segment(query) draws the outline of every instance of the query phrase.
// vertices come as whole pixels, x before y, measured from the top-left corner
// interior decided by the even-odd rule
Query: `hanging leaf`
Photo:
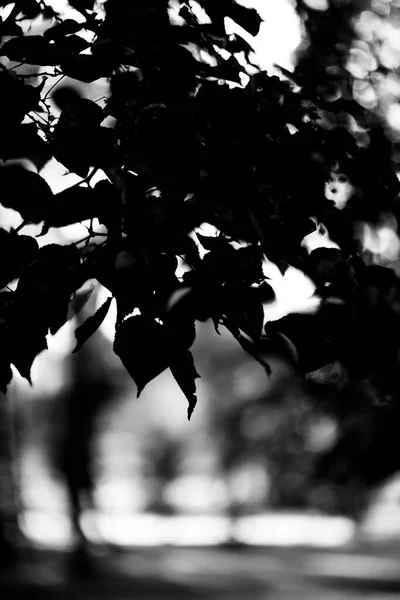
[[[47,348],[46,336],[48,327],[43,316],[40,306],[27,294],[17,292],[4,292],[0,294],[0,342],[2,346],[0,360],[11,363],[18,369],[19,373],[31,383],[31,367],[37,355]],[[10,375],[6,366],[4,376]]]
[[[55,134],[66,133],[71,129],[74,130],[83,130],[89,132],[94,128],[99,126],[104,117],[102,108],[94,102],[85,98],[77,98],[67,104],[62,111],[56,126],[55,129]]]
[[[259,14],[255,9],[251,8],[247,8],[235,2],[233,2],[229,8],[229,16],[241,27],[247,31],[250,35],[255,36],[259,33],[260,27],[262,20]]]
[[[73,186],[55,195],[50,209],[47,214],[46,221],[46,225],[52,227],[62,227],[96,217],[97,215],[94,190],[89,187],[77,186]]]
[[[0,168],[0,187],[1,191],[0,200],[1,204],[6,208],[10,208],[19,212],[23,219],[29,222],[38,223],[45,219],[49,211],[53,201],[53,194],[50,187],[44,179],[39,175],[33,172],[27,170],[19,166],[13,165]]]
[[[116,219],[115,208],[120,201],[120,193],[115,185],[106,180],[101,180],[94,185],[93,192],[95,197],[96,215],[100,223],[109,228]]]
[[[146,385],[165,370],[169,365],[169,359],[170,359],[166,336],[162,325],[156,321],[142,315],[129,317],[117,326],[114,344],[114,351],[119,357],[136,384],[137,388],[137,396],[139,396]]]
[[[5,56],[13,61],[23,62],[28,64],[46,66],[55,66],[60,63],[62,57],[55,46],[50,45],[49,41],[42,36],[36,35],[27,36],[22,36],[13,38],[1,46],[0,51],[0,56]]]
[[[229,244],[227,240],[224,236],[206,236],[196,232],[196,235],[204,249],[211,251],[215,250],[228,251],[230,250],[232,252],[233,248]]]
[[[82,311],[91,297],[94,291],[95,287],[93,284],[91,287],[86,290],[80,291],[82,292],[77,292],[69,303],[68,310],[67,320],[71,319]]]
[[[14,346],[14,351],[12,357],[12,362],[19,372],[21,376],[25,378],[32,385],[31,373],[31,369],[34,361],[39,354],[48,348],[46,337],[46,333],[41,329],[27,326],[29,327],[25,327],[24,332],[19,328],[15,331]]]
[[[86,177],[91,166],[104,166],[115,160],[114,148],[116,140],[115,133],[112,129],[99,126],[104,117],[101,107],[95,103],[83,98],[79,98],[71,102],[67,103],[62,112],[53,133],[51,141],[51,148],[56,159],[63,164],[71,171],[76,173],[82,177]]]
[[[260,338],[263,328],[264,316],[264,312],[261,299],[257,288],[235,287],[229,287],[225,286],[222,290],[223,293],[222,302],[223,309],[230,320],[240,329],[254,340],[256,341]]]
[[[85,151],[85,143],[82,148],[79,144],[79,139],[75,136],[59,136],[52,140],[51,147],[52,152],[55,158],[71,172],[76,174],[83,178],[87,177],[93,162],[90,158],[90,154]]]
[[[9,232],[0,228],[0,257],[7,257],[7,260],[2,260],[0,264],[0,289],[14,279],[19,277],[23,269],[36,258],[38,251],[38,244],[36,240],[29,236],[19,235],[12,230]]]
[[[2,125],[2,137],[0,147],[3,152],[8,144],[8,140],[12,141],[12,134],[14,131],[14,126],[21,123],[26,113],[37,109],[40,98],[40,86],[35,87],[25,83],[18,78],[14,71],[0,71],[0,84],[2,92],[0,99],[0,109],[3,114],[7,114],[7,119]],[[3,140],[5,135],[7,143]]]
[[[192,354],[188,349],[185,352],[179,353],[171,360],[169,366],[172,374],[188,401],[188,419],[190,419],[197,403],[195,379],[200,377],[195,368]]]
[[[172,343],[172,348],[175,348],[179,353],[181,349],[187,349],[191,347],[195,339],[196,332],[195,327],[195,312],[190,288],[179,286],[173,290],[166,303],[163,319],[166,333],[170,336]],[[171,284],[176,284],[173,280]]]
[[[37,355],[47,348],[47,343],[46,336],[48,331],[47,317],[43,306],[28,295],[22,293],[14,292],[15,300],[15,305],[9,329],[9,337],[11,344],[10,359],[19,372],[22,377],[26,378],[29,383],[32,383],[31,376],[31,367]]]
[[[69,57],[72,55],[78,54],[90,46],[90,42],[78,35],[70,35],[63,38],[57,39],[54,44],[54,48],[57,53],[59,53],[60,59]],[[53,48],[53,44],[51,47]]]
[[[95,0],[68,0],[69,5],[73,8],[80,11],[85,10],[90,10],[90,11],[94,10],[94,8]]]
[[[246,336],[242,334],[239,328],[227,317],[223,317],[221,321],[227,328],[234,337],[245,351],[264,367],[265,371],[269,376],[271,373],[271,368],[269,364],[264,360],[263,355],[264,354],[263,349],[259,343],[260,339],[255,342],[251,340]]]
[[[61,69],[65,75],[72,78],[85,83],[91,83],[101,78],[111,76],[113,68],[114,67],[103,60],[91,55],[84,54],[74,56],[62,62],[60,66]]]
[[[75,337],[77,341],[77,345],[73,351],[74,354],[79,351],[87,340],[97,331],[103,322],[108,312],[113,298],[110,296],[98,309],[94,315],[88,317],[82,325],[76,329],[75,333]]]
[[[12,372],[10,363],[8,362],[6,358],[2,356],[0,359],[0,391],[5,394],[7,393],[7,388],[10,383],[12,379]]]
[[[66,322],[68,315],[68,308],[71,297],[84,283],[86,274],[81,265],[79,252],[74,245],[66,246],[60,246],[56,244],[49,244],[40,249],[35,260],[23,271],[18,283],[17,291],[20,298],[29,298],[29,311],[34,313],[36,321],[41,319],[46,335],[48,328],[53,335]]]
[[[7,19],[5,22],[1,20],[0,21],[0,38],[8,36],[19,36],[23,35],[23,31],[21,27],[16,23]]]
[[[346,307],[340,306],[326,306],[316,314],[290,314],[276,321],[267,323],[265,329],[268,336],[280,333],[291,342],[285,342],[286,348],[293,345],[295,349],[295,356],[298,356],[298,365],[300,370],[305,373],[314,371],[336,360],[340,360],[345,352],[351,352],[355,342],[352,338],[354,334],[350,321],[347,321]]]
[[[38,133],[38,129],[37,125],[33,123],[19,125],[11,130],[9,136],[4,135],[0,141],[0,155],[4,161],[12,159],[25,158],[32,162],[36,167],[38,171],[42,170],[47,163],[51,160],[52,156],[50,146]]]
[[[237,59],[233,55],[227,60],[223,60],[218,67],[215,67],[212,72],[212,76],[221,79],[237,83],[241,83],[240,74],[244,72],[244,68],[240,64]]]
[[[29,19],[32,20],[39,16],[41,12],[42,8],[40,4],[35,0],[17,0],[16,5],[19,9],[22,14]]]
[[[43,33],[43,37],[49,40],[54,40],[61,39],[70,34],[76,33],[84,28],[85,23],[79,23],[72,19],[65,19],[63,22],[57,23],[48,29]]]

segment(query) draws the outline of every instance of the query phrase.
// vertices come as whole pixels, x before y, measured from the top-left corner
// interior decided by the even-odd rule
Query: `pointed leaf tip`
[[[172,374],[185,396],[188,402],[188,420],[190,420],[195,408],[197,401],[195,379],[200,377],[195,368],[192,353],[188,350],[187,350],[176,355],[170,362],[170,369]]]
[[[195,408],[197,404],[197,398],[198,397],[194,396],[194,400],[189,404],[187,412],[188,416],[188,421],[190,421],[193,414]]]
[[[73,351],[74,354],[79,351],[87,340],[96,332],[103,322],[106,317],[112,301],[113,297],[111,296],[106,299],[106,300],[98,309],[95,313],[87,318],[81,326],[76,329],[75,333],[75,337],[77,341],[76,347]]]

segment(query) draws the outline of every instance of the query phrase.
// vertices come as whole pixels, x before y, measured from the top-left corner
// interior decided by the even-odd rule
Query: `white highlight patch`
[[[317,248],[335,248],[340,249],[339,245],[335,242],[330,239],[328,230],[323,223],[318,223],[314,216],[312,219],[317,226],[316,230],[303,238],[301,246],[306,248],[309,253],[310,253]]]

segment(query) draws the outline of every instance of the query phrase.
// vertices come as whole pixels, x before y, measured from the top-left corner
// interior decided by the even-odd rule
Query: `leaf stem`
[[[26,62],[21,62],[13,66],[6,70],[11,71],[24,65],[25,63]]]
[[[16,233],[17,233],[23,229],[28,223],[29,222],[25,220],[14,230],[15,232]]]
[[[42,102],[45,102],[54,88],[67,76],[64,74],[62,74],[58,80],[50,87],[43,99]]]

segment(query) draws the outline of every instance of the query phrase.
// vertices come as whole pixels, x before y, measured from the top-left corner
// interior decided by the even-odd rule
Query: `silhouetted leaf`
[[[66,322],[68,315],[68,308],[71,297],[83,284],[84,273],[81,268],[79,252],[74,245],[62,246],[55,244],[50,244],[40,248],[35,260],[31,262],[21,275],[17,288],[18,298],[29,298],[29,312],[35,312],[36,322],[41,324],[46,336],[48,328],[53,335]]]
[[[269,376],[271,373],[271,368],[269,364],[264,360],[263,356],[264,352],[262,346],[258,342],[260,341],[255,342],[250,339],[247,335],[243,335],[238,327],[227,317],[222,318],[222,322],[245,351],[264,367],[265,371]]]
[[[18,278],[23,268],[35,259],[38,252],[38,245],[35,239],[29,236],[19,235],[12,230],[8,232],[0,228],[0,256],[7,257],[7,260],[3,260],[0,265],[0,289],[14,279]]]
[[[94,8],[95,0],[68,0],[69,5],[73,8],[77,9],[78,10],[88,10],[92,11]]]
[[[57,135],[61,132],[67,133],[69,129],[78,130],[84,130],[89,133],[95,127],[99,126],[104,117],[102,109],[99,105],[92,101],[84,98],[77,98],[67,104],[62,111],[55,129]]]
[[[10,326],[9,334],[11,345],[10,360],[18,370],[21,376],[25,378],[31,383],[31,367],[37,355],[47,348],[47,343],[46,336],[48,332],[48,326],[46,317],[44,307],[28,294],[19,293],[17,289],[15,293],[15,306]]]
[[[247,8],[235,2],[229,7],[229,16],[239,25],[249,33],[253,36],[255,36],[259,33],[260,27],[262,20],[260,16],[256,10],[252,8]]]
[[[166,333],[170,336],[172,343],[171,352],[174,348],[179,349],[187,349],[191,347],[195,339],[196,332],[195,327],[195,313],[193,307],[192,299],[190,294],[181,296],[180,300],[171,305],[171,297],[169,298],[163,318]],[[174,294],[178,293],[179,287],[177,291],[175,288]],[[175,283],[176,279],[171,282]]]
[[[24,83],[17,76],[13,71],[0,71],[0,84],[2,91],[0,98],[0,109],[3,114],[7,114],[7,120],[2,123],[2,138],[0,141],[0,148],[2,153],[6,152],[8,144],[13,141],[14,126],[22,122],[24,115],[33,110],[37,110],[40,97],[40,86],[35,87]],[[7,153],[4,157],[7,158]]]
[[[53,201],[53,194],[50,187],[44,179],[35,173],[14,165],[0,168],[1,203],[4,207],[13,209],[19,212],[24,220],[36,223],[38,223],[45,219]]]
[[[221,236],[205,236],[201,234],[197,233],[196,234],[199,240],[204,249],[212,251],[213,250],[229,250],[230,247],[225,237]]]
[[[92,188],[80,186],[75,186],[66,189],[54,196],[52,205],[46,216],[46,225],[53,227],[62,227],[96,217],[96,197]]]
[[[93,189],[96,207],[96,215],[100,223],[105,225],[108,229],[115,220],[116,216],[115,211],[115,207],[120,200],[120,193],[115,185],[106,180],[102,180],[97,182]]]
[[[19,336],[14,338],[15,343],[17,340],[19,344],[15,344],[15,350],[12,356],[12,362],[19,372],[21,376],[25,378],[32,385],[31,373],[31,369],[34,361],[39,354],[48,348],[47,344],[46,335],[43,330],[34,327],[30,327],[30,323],[25,323],[24,333],[19,329]],[[32,314],[32,318],[36,317]]]
[[[139,396],[146,385],[166,369],[169,365],[169,350],[167,344],[167,339],[162,325],[154,320],[142,315],[129,317],[117,326],[114,344],[114,352],[118,355],[128,372],[130,374],[137,386],[137,395]]]
[[[253,339],[257,341],[260,337],[263,329],[264,316],[264,312],[260,295],[256,288],[234,287],[223,287],[223,293],[222,308],[230,320],[234,322],[236,326]]]
[[[213,69],[212,76],[216,77],[220,79],[224,79],[227,81],[231,81],[237,83],[241,83],[240,73],[244,72],[243,68],[234,56],[232,56],[227,60],[222,61],[220,65]]]
[[[13,36],[18,36],[23,35],[23,31],[21,27],[16,23],[13,21],[7,19],[6,21],[2,21],[2,18],[0,21],[0,37]]]
[[[61,63],[60,67],[65,75],[72,78],[85,83],[91,83],[101,78],[110,76],[112,71],[112,66],[103,60],[91,55],[84,54],[82,55],[76,55]]]
[[[50,45],[48,41],[42,36],[36,35],[26,36],[22,36],[13,38],[1,46],[0,51],[0,56],[7,56],[10,60],[23,62],[30,64],[48,66],[53,66],[59,64],[61,57],[56,48]]]
[[[12,372],[10,364],[5,357],[0,358],[0,391],[5,394],[7,393],[7,388],[12,379]]]
[[[88,317],[82,325],[75,330],[75,337],[77,341],[77,345],[73,351],[75,353],[79,351],[87,340],[96,332],[103,322],[106,317],[112,301],[112,296],[110,296],[98,309],[94,315]]]
[[[68,35],[76,33],[84,28],[85,23],[79,23],[72,19],[66,19],[61,22],[54,25],[45,31],[43,35],[45,39],[54,40],[61,38],[63,38]]]
[[[172,374],[188,401],[188,419],[190,420],[197,402],[195,379],[200,377],[195,368],[192,353],[188,350],[179,353],[170,361],[169,366]]]
[[[325,305],[317,314],[290,314],[276,321],[267,323],[265,329],[267,335],[273,335],[277,332],[288,338],[295,348],[298,359],[298,365],[300,370],[305,373],[312,372],[323,366],[336,360],[341,360],[344,356],[352,353],[354,348],[354,332],[346,306]]]
[[[64,57],[68,57],[75,54],[78,54],[90,46],[90,42],[78,35],[69,35],[67,36],[56,40],[54,44],[55,50],[59,53],[60,59]]]
[[[114,145],[116,141],[114,132],[111,128],[100,127],[100,123],[103,119],[103,111],[96,103],[83,98],[67,103],[54,130],[51,141],[51,147],[55,157],[71,171],[85,178],[91,166],[103,166],[108,167],[115,159]]]
[[[91,297],[94,291],[95,287],[93,284],[91,287],[87,289],[80,292],[77,292],[69,303],[68,309],[67,320],[71,319],[73,317],[81,312]]]
[[[79,251],[74,244],[66,245],[61,245],[53,243],[41,247],[35,259],[24,272],[24,276],[20,281],[20,286],[31,285],[44,285],[49,286],[55,291],[61,287],[67,289],[70,295],[82,286],[79,276],[80,256]]]
[[[35,0],[17,0],[16,5],[20,9],[21,13],[29,19],[34,19],[40,15],[42,6],[41,8],[40,4]]]
[[[50,145],[41,138],[37,131],[37,125],[33,123],[23,124],[14,128],[8,139],[4,137],[0,143],[0,153],[4,160],[23,158],[30,160],[36,167],[38,171],[42,170],[47,163],[51,160],[52,156]]]

